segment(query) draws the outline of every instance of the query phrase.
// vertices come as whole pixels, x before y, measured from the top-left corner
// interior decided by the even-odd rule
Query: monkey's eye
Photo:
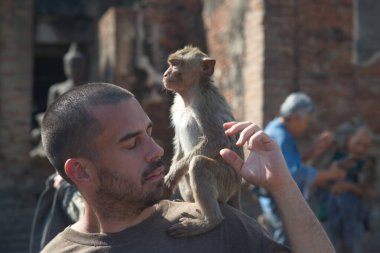
[[[173,60],[170,62],[172,66],[178,67],[181,63],[181,61],[179,60]]]

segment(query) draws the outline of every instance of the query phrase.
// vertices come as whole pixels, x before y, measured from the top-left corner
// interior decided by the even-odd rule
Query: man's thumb
[[[222,149],[220,152],[220,154],[224,160],[240,174],[240,171],[242,167],[244,162],[236,153],[229,149]]]

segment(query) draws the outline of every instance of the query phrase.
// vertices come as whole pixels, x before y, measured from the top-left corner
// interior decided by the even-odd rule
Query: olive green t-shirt
[[[167,235],[166,231],[171,225],[176,223],[184,214],[197,217],[199,215],[196,204],[184,202],[175,202],[164,200],[159,203],[159,207],[156,212],[147,219],[136,225],[128,228],[120,232],[108,234],[89,234],[77,232],[69,227],[55,237],[42,251],[42,253],[55,253],[66,252],[87,253],[91,252],[134,253],[157,252],[168,253],[172,252],[185,253],[215,252],[236,253],[254,253],[291,252],[288,248],[273,241],[258,223],[253,219],[236,209],[228,205],[222,204],[220,206],[225,219],[215,228],[207,233],[192,237],[176,239]]]

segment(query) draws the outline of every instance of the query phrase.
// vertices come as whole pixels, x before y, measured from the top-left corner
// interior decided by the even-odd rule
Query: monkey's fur
[[[181,237],[197,235],[210,230],[219,224],[224,219],[217,202],[226,203],[240,209],[240,195],[241,177],[219,156],[219,151],[224,148],[230,148],[243,158],[243,150],[236,146],[237,137],[227,137],[222,124],[234,120],[229,106],[224,98],[213,84],[211,79],[214,69],[215,61],[196,48],[188,46],[168,56],[169,67],[164,74],[163,81],[165,88],[175,92],[174,102],[171,108],[171,116],[172,124],[175,130],[174,145],[174,155],[170,169],[165,178],[165,185],[167,189],[166,197],[170,196],[175,190],[178,184],[182,198],[186,201],[198,203],[201,211],[200,217],[182,217],[179,222],[168,229],[168,233],[173,237]]]

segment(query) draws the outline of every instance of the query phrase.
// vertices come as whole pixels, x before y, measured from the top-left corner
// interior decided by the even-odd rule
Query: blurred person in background
[[[318,187],[316,191],[317,209],[317,215],[320,220],[325,223],[325,227],[338,253],[357,253],[361,252],[361,248],[362,240],[365,230],[370,230],[375,223],[370,220],[371,214],[371,207],[376,196],[375,188],[376,176],[376,159],[368,153],[373,141],[373,135],[371,130],[362,122],[357,118],[342,124],[335,132],[333,142],[312,164],[321,170],[338,168],[342,170],[346,171],[346,177],[340,180],[331,180]]]
[[[345,172],[336,167],[330,170],[320,171],[312,167],[306,166],[303,162],[297,146],[296,139],[301,137],[308,127],[312,120],[313,114],[315,110],[315,105],[309,96],[302,92],[294,92],[287,96],[280,108],[279,116],[268,123],[264,130],[280,147],[285,159],[288,168],[292,176],[306,199],[308,199],[310,188],[315,185],[322,185],[327,181],[334,179],[340,179],[345,176]],[[259,200],[263,213],[263,220],[265,225],[272,234],[275,240],[281,243],[288,245],[288,239],[285,233],[282,221],[279,214],[278,209],[271,195],[259,188]],[[305,160],[312,159],[320,155],[328,146],[331,140],[328,135],[323,134],[312,147]]]

